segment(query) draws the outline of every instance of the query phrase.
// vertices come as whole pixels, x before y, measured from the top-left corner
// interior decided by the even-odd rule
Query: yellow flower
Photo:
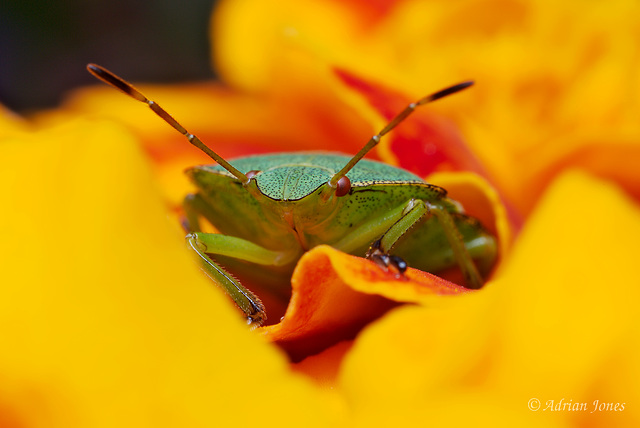
[[[2,141],[0,179],[3,204],[1,230],[2,277],[0,291],[0,317],[3,327],[0,355],[0,423],[3,427],[230,426],[249,412],[268,425],[282,424],[291,426],[304,417],[314,426],[332,426],[338,413],[334,401],[307,380],[290,374],[282,354],[247,330],[226,298],[204,280],[184,250],[182,234],[168,217],[147,160],[128,131],[111,123],[92,120],[80,120]]]
[[[640,335],[637,309],[640,292],[633,268],[640,231],[636,169],[631,155],[637,155],[636,100],[623,97],[616,86],[601,96],[596,81],[626,70],[637,55],[618,62],[617,50],[636,49],[619,34],[636,29],[631,12],[637,6],[620,2],[595,10],[536,2],[494,1],[434,2],[260,2],[239,0],[223,2],[213,21],[218,62],[230,89],[214,84],[141,88],[225,157],[313,147],[355,152],[398,106],[428,91],[468,77],[479,77],[478,90],[446,100],[418,113],[383,144],[378,156],[432,175],[429,179],[444,186],[501,239],[501,262],[486,288],[471,293],[434,276],[410,269],[407,281],[395,281],[367,262],[321,245],[304,255],[292,277],[293,298],[281,323],[248,332],[229,300],[203,278],[184,250],[183,237],[172,210],[189,189],[180,169],[207,160],[142,106],[106,87],[81,90],[60,110],[40,114],[29,125],[2,111],[0,138],[0,194],[3,200],[0,222],[0,320],[4,327],[0,350],[0,427],[48,426],[227,426],[248,421],[266,426],[464,426],[634,426],[640,422]],[[513,245],[499,194],[503,195],[513,218],[524,217],[524,226]],[[589,47],[564,57],[562,43],[580,46],[584,39]],[[612,35],[602,31],[616,16],[621,21]],[[482,174],[498,186],[493,192]]]
[[[464,0],[456,2],[412,0],[381,2],[345,1],[287,1],[277,6],[256,0],[228,0],[222,2],[211,26],[216,64],[225,80],[245,89],[278,88],[282,69],[321,59],[332,65],[400,89],[416,98],[432,88],[471,78],[478,82],[471,94],[431,108],[455,120],[473,151],[490,173],[491,178],[522,216],[528,214],[549,182],[569,165],[585,168],[602,177],[615,180],[636,198],[640,197],[640,174],[634,165],[640,131],[640,79],[636,71],[640,65],[640,49],[637,45],[639,4],[632,0],[555,2],[542,0]]]
[[[496,279],[481,292],[448,301],[448,305],[436,308],[403,308],[365,331],[347,357],[341,373],[341,382],[348,389],[356,407],[372,421],[393,409],[405,409],[400,415],[411,421],[433,418],[455,425],[456,420],[482,425],[503,412],[520,414],[537,423],[559,422],[574,426],[635,426],[640,415],[634,407],[639,398],[639,316],[634,304],[639,297],[638,282],[627,268],[635,263],[634,242],[640,235],[640,209],[619,190],[582,173],[568,172],[554,182],[527,223],[512,252]],[[563,401],[586,405],[581,411],[551,410]],[[596,401],[623,405],[624,410],[593,410]],[[581,215],[558,215],[558,210],[576,212]],[[594,204],[606,208],[605,214],[591,208]]]

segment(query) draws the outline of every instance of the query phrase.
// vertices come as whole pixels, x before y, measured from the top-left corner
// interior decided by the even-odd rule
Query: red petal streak
[[[478,160],[463,141],[454,123],[443,117],[430,112],[427,106],[418,109],[389,135],[383,139],[381,144],[386,144],[393,152],[397,158],[400,166],[421,176],[425,176],[436,171],[472,171],[487,177],[484,169]],[[404,95],[378,84],[367,81],[343,69],[334,69],[335,73],[347,86],[363,95],[374,108],[386,119],[390,120],[404,109],[411,102],[415,101]]]

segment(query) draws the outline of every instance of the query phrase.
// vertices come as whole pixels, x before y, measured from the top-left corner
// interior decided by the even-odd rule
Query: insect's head
[[[176,130],[186,137],[188,141],[206,154],[239,180],[246,188],[258,172],[254,171],[243,173],[237,169],[207,146],[196,136],[189,132],[177,121],[159,105],[145,96],[132,85],[108,70],[96,64],[88,64],[87,68],[90,73],[100,80],[118,89],[133,98],[148,105],[155,113]],[[387,124],[378,134],[374,135],[360,151],[339,171],[331,177],[327,184],[326,198],[332,195],[340,197],[348,194],[351,187],[350,181],[346,174],[372,149],[378,144],[382,137],[398,125],[406,118],[419,106],[439,99],[462,90],[472,85],[473,81],[467,81],[449,87],[422,98],[416,102],[410,104]]]

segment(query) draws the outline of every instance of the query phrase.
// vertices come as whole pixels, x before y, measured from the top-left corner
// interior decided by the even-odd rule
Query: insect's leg
[[[331,244],[335,248],[347,253],[352,253],[368,245],[373,241],[382,235],[392,226],[403,217],[408,204],[404,204],[380,213],[380,215],[369,221],[354,228],[340,240]]]
[[[195,232],[189,234],[186,239],[205,253],[226,256],[262,265],[278,266],[282,266],[291,262],[296,258],[297,252],[289,251],[275,251],[267,249],[250,241],[232,236],[214,233],[209,233]]]
[[[265,309],[259,298],[244,286],[235,278],[210,257],[209,254],[223,255],[264,265],[279,265],[288,263],[296,256],[292,254],[269,250],[248,241],[235,237],[218,234],[201,233],[199,217],[212,218],[210,206],[202,198],[199,194],[191,194],[186,197],[183,203],[185,214],[184,227],[190,232],[186,238],[188,248],[194,252],[199,258],[201,267],[205,274],[223,289],[245,313],[250,324],[258,326],[266,319]]]
[[[201,262],[201,266],[206,275],[223,288],[226,292],[245,313],[250,324],[260,325],[266,318],[264,307],[258,297],[244,286],[216,262],[210,258],[208,254],[215,254],[227,256],[259,264],[277,266],[291,262],[295,257],[292,253],[269,250],[244,239],[220,234],[194,232],[186,236],[188,247],[197,254]]]
[[[401,217],[392,225],[388,229],[380,238],[374,241],[367,253],[366,257],[372,260],[383,267],[393,266],[402,274],[406,269],[406,262],[398,257],[389,254],[389,251],[402,236],[410,229],[418,223],[429,210],[423,200],[410,200],[403,208]]]
[[[246,314],[248,323],[259,327],[266,318],[265,308],[259,298],[253,293],[244,287],[241,283],[215,262],[204,252],[193,234],[188,234],[186,238],[188,247],[198,255],[201,262],[201,267],[205,274],[214,282],[223,288],[223,289],[234,301],[239,308]]]
[[[371,255],[386,255],[390,249],[406,232],[426,215],[434,215],[438,220],[452,249],[455,259],[463,274],[467,287],[472,288],[480,288],[483,284],[482,278],[477,269],[469,253],[450,213],[439,205],[431,204],[422,200],[412,200],[410,204],[405,209],[405,214],[394,224],[384,234],[379,240],[375,242],[370,251]]]
[[[381,249],[381,239],[378,239],[371,245],[366,255],[366,258],[371,260],[386,270],[390,266],[394,267],[400,275],[404,274],[408,266],[405,260],[400,257],[393,255],[389,254]]]
[[[451,245],[455,259],[465,279],[465,282],[468,288],[477,289],[481,288],[483,284],[482,278],[466,247],[462,236],[457,228],[454,220],[450,213],[445,209],[436,205],[428,204],[429,212],[436,217],[441,225],[449,243]]]

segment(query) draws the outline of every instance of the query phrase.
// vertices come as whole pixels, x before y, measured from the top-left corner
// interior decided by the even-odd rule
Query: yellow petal
[[[640,87],[637,19],[640,9],[637,2],[626,0],[591,2],[586,8],[581,1],[562,2],[506,0],[467,0],[452,2],[430,2],[411,0],[390,3],[372,20],[367,18],[377,5],[370,2],[333,2],[286,1],[275,4],[256,0],[223,1],[212,18],[214,51],[223,74],[241,87],[257,91],[264,90],[283,70],[298,70],[303,77],[302,58],[311,58],[378,82],[392,84],[395,88],[416,98],[430,90],[464,79],[474,79],[478,83],[468,96],[456,97],[459,101],[435,104],[428,109],[454,119],[473,152],[489,172],[494,183],[511,200],[519,215],[527,215],[533,208],[540,192],[556,176],[548,176],[545,161],[553,163],[564,161],[566,140],[588,145],[594,136],[606,134],[615,141],[626,139],[638,145],[640,141],[640,101],[636,95]],[[622,173],[589,169],[600,177],[618,179]],[[608,150],[605,144],[595,155]],[[541,151],[553,156],[538,157]],[[625,169],[624,173],[634,175],[634,170]]]
[[[132,136],[112,123],[79,120],[17,140],[0,142],[0,191],[3,209],[0,213],[0,261],[0,323],[4,326],[0,350],[0,421],[22,427],[231,426],[249,414],[267,425],[294,425],[305,419],[310,425],[325,426],[336,424],[339,406],[306,381],[290,372],[282,354],[246,329],[227,297],[205,280],[184,249],[182,233],[170,222],[146,161]]]
[[[219,2],[212,17],[211,34],[215,66],[224,80],[237,87],[252,91],[269,91],[274,85],[274,81],[281,82],[280,71],[288,68],[277,65],[298,63],[309,55],[316,56],[318,52],[308,52],[306,43],[315,43],[318,39],[318,35],[324,33],[331,41],[330,45],[337,47],[354,36],[350,25],[355,17],[347,12],[336,2],[317,2],[311,7],[303,2],[288,1],[277,5],[269,2],[258,2],[251,0]],[[291,84],[306,78],[303,74],[291,73]],[[326,31],[326,26],[331,22],[332,31]]]
[[[450,396],[452,400],[472,392],[491,397],[503,408],[523,414],[532,413],[526,406],[532,398],[540,399],[543,409],[550,400],[587,404],[587,411],[562,413],[539,410],[540,420],[572,423],[633,426],[640,418],[631,403],[638,401],[639,365],[638,361],[639,321],[636,302],[640,299],[640,289],[633,268],[637,259],[635,248],[640,237],[640,209],[616,187],[576,172],[563,175],[546,194],[516,243],[511,256],[504,260],[495,280],[479,292],[460,296],[435,307],[399,308],[364,331],[346,358],[339,378],[348,400],[362,413],[377,415],[397,405],[417,410],[421,403],[430,403]],[[626,404],[625,411],[591,412],[594,400]],[[460,412],[467,412],[463,401],[456,406]]]
[[[572,172],[563,175],[545,195],[539,207],[529,221],[504,268],[496,287],[504,288],[503,300],[497,303],[504,306],[503,315],[508,322],[501,323],[499,329],[503,344],[497,363],[495,383],[504,389],[508,383],[514,396],[524,397],[537,391],[551,399],[569,393],[573,399],[606,400],[612,397],[599,391],[599,383],[616,373],[603,370],[603,363],[610,358],[627,360],[620,353],[628,348],[628,343],[637,343],[640,338],[636,327],[640,321],[636,303],[640,298],[639,282],[633,270],[637,260],[637,243],[640,239],[640,209],[626,195],[613,185],[592,178],[582,173]],[[632,386],[638,379],[631,378],[620,380],[615,398],[631,401],[638,398],[638,389]],[[638,359],[630,365],[638,367]],[[514,375],[519,381],[514,385]]]

